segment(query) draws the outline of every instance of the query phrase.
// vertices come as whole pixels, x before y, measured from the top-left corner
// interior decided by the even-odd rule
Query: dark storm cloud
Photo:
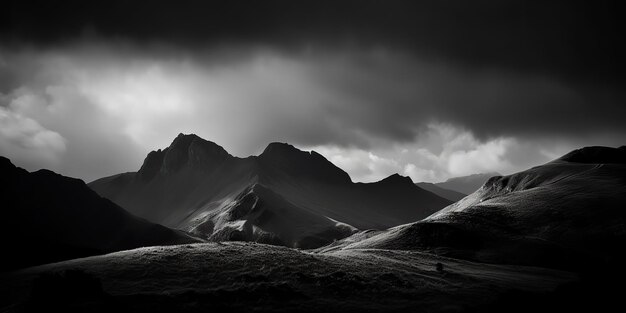
[[[10,0],[1,35],[6,40],[27,41],[53,45],[91,31],[109,39],[122,38],[140,42],[153,41],[167,42],[188,47],[196,47],[222,42],[239,42],[298,47],[307,42],[347,42],[389,45],[421,54],[447,58],[454,62],[479,67],[501,67],[590,82],[619,83],[624,82],[626,65],[623,58],[626,51],[622,31],[625,27],[623,1],[388,1],[370,0],[314,1],[310,0],[296,1],[269,0],[263,1],[131,1],[115,0],[98,2],[86,1],[56,1]]]
[[[621,91],[591,86],[586,88],[549,77],[516,73],[509,70],[467,70],[437,59],[419,58],[412,54],[386,48],[356,49],[352,46],[311,46],[295,51],[248,46],[225,47],[191,52],[172,47],[157,49],[111,42],[81,43],[47,49],[9,49],[1,53],[8,70],[16,73],[22,85],[1,96],[4,109],[0,112],[1,152],[5,154],[17,151],[29,156],[38,154],[16,148],[15,142],[40,148],[55,147],[57,152],[45,160],[60,159],[59,168],[73,175],[91,178],[135,168],[147,151],[167,146],[175,133],[192,132],[223,145],[234,154],[244,156],[259,152],[270,141],[284,141],[306,147],[336,147],[341,150],[326,149],[335,156],[352,155],[343,165],[374,163],[379,170],[353,167],[356,172],[372,179],[387,174],[393,169],[410,173],[415,177],[444,178],[446,174],[467,174],[493,166],[501,173],[514,167],[508,161],[515,159],[519,167],[538,160],[527,153],[514,159],[508,151],[519,151],[518,146],[538,148],[536,143],[552,137],[561,143],[583,138],[582,143],[618,145],[626,138],[626,127],[621,120],[624,110]],[[415,160],[421,157],[428,160],[441,159],[433,164],[424,161],[422,166],[440,167],[437,173],[420,173]],[[429,152],[410,153],[400,159],[383,151],[403,152],[399,145],[416,150],[427,148]],[[89,161],[99,159],[100,167],[89,167]],[[86,160],[82,151],[91,151],[95,154]],[[596,140],[603,133],[609,133],[613,137]],[[551,150],[542,155],[555,156]],[[358,149],[349,153],[342,149]]]
[[[626,140],[626,109],[623,21],[619,2],[433,1],[186,1],[166,2],[110,1],[95,4],[85,1],[54,2],[10,1],[0,31],[0,151],[34,166],[51,167],[67,174],[92,179],[107,174],[136,169],[147,151],[167,146],[177,132],[193,132],[225,146],[232,153],[243,156],[258,152],[269,141],[286,141],[302,147],[315,147],[362,179],[373,180],[396,171],[420,180],[439,180],[476,171],[497,171],[505,173],[548,160],[576,146],[593,144],[620,145]],[[95,159],[101,166],[89,165]]]
[[[626,93],[620,88],[590,84],[575,83],[544,75],[520,73],[507,69],[493,69],[471,70],[430,59],[420,59],[397,53],[382,52],[370,54],[354,54],[330,66],[315,67],[313,71],[319,82],[337,93],[351,94],[352,104],[333,107],[333,115],[346,117],[344,127],[362,127],[366,124],[369,131],[402,141],[411,141],[421,126],[433,121],[448,122],[468,128],[481,138],[486,138],[504,135],[513,136],[540,137],[549,134],[565,136],[583,136],[589,132],[612,131],[626,132],[626,125],[622,120],[626,113]]]

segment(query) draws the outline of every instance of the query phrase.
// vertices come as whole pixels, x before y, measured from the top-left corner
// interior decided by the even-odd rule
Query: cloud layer
[[[13,158],[17,158],[21,164],[28,167],[41,166],[54,167],[60,162],[60,158],[66,149],[65,139],[57,133],[49,130],[43,127],[36,121],[30,118],[25,117],[10,110],[0,107],[0,149],[6,157]]]
[[[439,59],[388,47],[343,45],[333,46],[309,44],[293,50],[261,45],[220,45],[191,51],[168,45],[146,46],[120,41],[91,40],[47,48],[12,47],[0,50],[0,70],[6,74],[0,84],[0,154],[7,155],[26,168],[48,167],[69,175],[91,180],[102,176],[137,169],[149,150],[166,147],[178,132],[194,133],[222,145],[232,153],[241,156],[259,153],[269,141],[286,141],[305,149],[315,149],[349,172],[355,181],[374,181],[396,172],[411,176],[416,181],[440,181],[449,177],[488,171],[511,172],[542,162],[581,145],[620,145],[626,137],[624,91],[603,85],[584,84],[561,79],[556,76],[516,72],[504,68],[466,67]]]

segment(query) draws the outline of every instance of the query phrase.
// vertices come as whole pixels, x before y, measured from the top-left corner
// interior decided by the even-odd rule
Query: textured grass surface
[[[9,297],[2,304],[14,311],[47,301],[32,296],[33,281],[45,273],[79,270],[99,279],[106,297],[87,303],[87,307],[118,307],[142,311],[195,311],[209,309],[232,309],[246,311],[326,311],[330,310],[367,311],[386,311],[403,310],[438,311],[472,309],[491,303],[502,294],[515,290],[542,294],[552,291],[559,285],[576,280],[576,276],[566,272],[527,267],[488,265],[444,258],[413,251],[369,250],[343,250],[323,253],[307,252],[281,247],[239,242],[230,242],[144,248],[36,267],[3,276],[2,294]],[[437,270],[437,263],[442,263],[443,271]]]

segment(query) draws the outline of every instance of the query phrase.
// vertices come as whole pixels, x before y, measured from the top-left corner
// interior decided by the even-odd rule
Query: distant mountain
[[[410,178],[394,175],[375,183],[353,183],[348,174],[314,151],[306,153],[286,143],[270,143],[261,155],[242,158],[232,156],[221,147],[197,136],[179,134],[169,147],[149,153],[139,171],[115,175],[94,181],[88,185],[101,195],[110,199],[137,215],[158,223],[192,232],[202,237],[224,240],[241,239],[282,244],[293,247],[316,247],[348,235],[357,229],[382,229],[422,219],[452,202],[415,186]]]
[[[453,202],[459,201],[467,195],[472,193],[478,189],[491,177],[496,176],[500,176],[500,174],[495,172],[490,173],[474,174],[473,175],[450,178],[444,182],[436,183],[419,182],[415,184],[421,188],[436,194]]]
[[[453,202],[457,202],[467,195],[456,191],[443,188],[436,185],[437,184],[422,182],[418,182],[420,183],[416,183],[417,186],[423,189],[431,192],[439,196],[449,200]]]
[[[4,270],[123,250],[146,246],[200,242],[179,231],[175,231],[133,216],[114,203],[101,197],[86,186],[83,181],[63,176],[47,170],[41,170],[31,173],[15,166],[6,158],[0,156],[0,196],[2,203],[3,224],[0,228],[0,241],[3,253],[2,262]]]
[[[446,182],[435,183],[436,186],[441,188],[458,192],[466,195],[472,193],[478,189],[490,178],[494,176],[500,176],[500,174],[495,172],[489,173],[474,174],[467,176],[457,177],[451,178],[445,181]]]
[[[573,151],[554,161],[512,175],[492,177],[481,189],[425,219],[418,222],[400,226],[380,233],[360,233],[335,244],[331,249],[371,248],[431,250],[436,253],[454,257],[492,263],[520,264],[592,272],[602,268],[608,269],[621,267],[625,260],[622,248],[626,243],[626,152],[626,145],[619,148],[587,147]]]

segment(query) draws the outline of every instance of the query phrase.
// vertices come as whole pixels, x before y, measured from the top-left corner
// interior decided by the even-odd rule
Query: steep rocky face
[[[0,157],[0,196],[3,202],[3,225],[0,229],[0,242],[3,248],[3,263],[6,270],[18,266],[27,266],[146,246],[199,242],[186,234],[137,218],[110,201],[99,196],[80,180],[62,176],[47,170],[41,170],[31,173],[16,167],[6,158]]]
[[[152,179],[156,175],[160,172],[163,162],[164,157],[167,151],[166,147],[165,151],[159,150],[150,152],[145,159],[143,164],[137,174],[143,181],[148,181]]]
[[[332,184],[346,184],[351,183],[351,179],[347,173],[336,166],[319,154],[313,151],[309,152],[302,151],[286,143],[270,143],[258,158],[260,163],[269,170],[278,170],[283,172],[294,178],[314,180]]]
[[[328,218],[312,213],[289,202],[281,196],[261,184],[254,184],[245,189],[231,201],[207,213],[193,218],[190,222],[191,232],[208,237],[212,241],[226,241],[235,240],[252,241],[298,248],[315,248],[333,241],[350,235],[357,230],[345,224],[339,223]]]
[[[222,147],[212,142],[203,139],[193,134],[189,135],[185,135],[181,133],[177,136],[169,147],[163,150],[159,150],[150,152],[144,161],[144,163],[138,172],[138,176],[145,180],[150,180],[157,175],[171,175],[184,168],[192,168],[196,171],[200,170],[205,171],[213,169],[226,160],[233,157],[228,153]]]

